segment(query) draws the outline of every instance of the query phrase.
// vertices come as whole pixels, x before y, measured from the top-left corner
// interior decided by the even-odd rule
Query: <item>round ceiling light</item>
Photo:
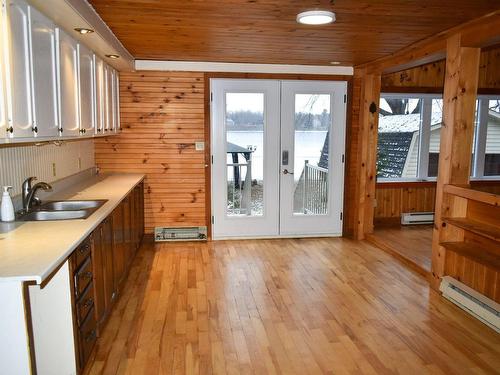
[[[74,30],[78,32],[83,35],[93,33],[94,31],[94,30],[87,28],[75,28]]]
[[[107,54],[105,55],[107,58],[116,59],[120,58],[120,56],[115,54]]]
[[[310,25],[322,25],[331,23],[336,21],[335,13],[329,11],[317,10],[310,10],[312,11],[307,11],[299,13],[296,19],[298,23]]]

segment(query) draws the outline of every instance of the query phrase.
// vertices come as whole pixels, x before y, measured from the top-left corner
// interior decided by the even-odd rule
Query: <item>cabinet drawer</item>
[[[76,299],[80,298],[80,297],[92,280],[93,276],[92,269],[92,264],[90,256],[76,273],[74,277],[75,293]]]
[[[90,256],[91,252],[91,244],[90,239],[86,239],[83,243],[78,246],[73,253],[72,257],[73,259],[74,269],[78,269],[83,262]]]
[[[84,368],[95,345],[97,337],[96,324],[94,309],[92,308],[89,313],[79,330],[79,348],[80,368]]]
[[[90,311],[94,305],[94,297],[93,299],[94,291],[92,282],[83,293],[76,304],[76,313],[78,326],[81,326]]]

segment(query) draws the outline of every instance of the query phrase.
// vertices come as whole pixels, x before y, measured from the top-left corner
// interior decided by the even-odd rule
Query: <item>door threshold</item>
[[[319,233],[317,234],[296,234],[286,235],[252,236],[224,236],[218,237],[212,236],[212,241],[227,240],[249,240],[270,239],[291,239],[296,238],[294,239],[307,238],[329,238],[342,237],[342,233],[324,234]]]

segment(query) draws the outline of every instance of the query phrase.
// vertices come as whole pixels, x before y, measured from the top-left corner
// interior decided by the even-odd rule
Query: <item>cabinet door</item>
[[[62,136],[77,136],[79,133],[79,115],[78,70],[78,54],[76,41],[63,31],[58,28],[59,38],[59,51],[60,55],[59,60],[60,90],[60,105]]]
[[[125,265],[125,269],[127,269],[133,257],[132,245],[131,226],[131,193],[122,201],[123,207],[123,212],[124,234],[124,243]]]
[[[36,136],[58,136],[60,126],[59,121],[57,97],[57,67],[56,61],[57,51],[55,26],[50,20],[35,9],[30,6],[30,24],[31,46],[32,76],[32,96],[34,132]]]
[[[114,76],[114,80],[113,84],[114,94],[113,98],[114,98],[113,102],[114,116],[114,131],[118,133],[121,129],[120,116],[120,100],[119,79],[119,75],[118,73],[115,69],[113,72]]]
[[[96,107],[95,113],[96,115],[95,134],[100,135],[104,135],[105,123],[105,107],[106,103],[105,98],[104,71],[104,64],[102,60],[94,54],[95,77],[95,81]]]
[[[6,25],[6,43],[7,47],[5,50],[8,54],[6,69],[7,86],[10,117],[9,126],[12,128],[8,136],[18,138],[33,137],[33,127],[31,93],[30,53],[29,34],[29,7],[24,1],[18,0],[7,0],[6,7],[7,20]]]
[[[111,218],[107,218],[102,225],[103,243],[104,277],[104,289],[106,310],[106,314],[109,314],[115,297],[114,275],[113,266],[113,227]]]
[[[82,135],[89,134],[93,134],[95,126],[95,114],[94,71],[94,62],[93,53],[84,46],[80,44],[78,45],[79,69],[79,95],[80,131]]]
[[[94,297],[94,301],[96,320],[98,323],[105,319],[106,312],[105,289],[105,275],[104,277],[105,270],[104,249],[103,226],[102,224],[92,233],[92,254],[93,276]]]
[[[7,33],[6,24],[6,14],[4,5],[3,1],[1,2],[2,6],[0,12],[0,139],[6,136],[7,126],[7,100],[5,75],[6,57],[4,50],[6,47],[5,42]]]
[[[104,68],[105,76],[106,106],[105,123],[105,127],[104,131],[108,134],[113,131],[114,127],[114,82],[113,69],[106,64]]]
[[[113,232],[113,266],[114,288],[115,293],[118,292],[122,280],[124,275],[125,265],[125,250],[124,223],[124,208],[123,203],[119,203],[121,204],[114,210],[112,214]]]

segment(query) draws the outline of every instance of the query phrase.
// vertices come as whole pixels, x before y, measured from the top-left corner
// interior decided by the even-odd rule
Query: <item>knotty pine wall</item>
[[[96,139],[95,144],[96,165],[103,171],[145,173],[145,224],[147,233],[152,233],[155,226],[198,226],[205,225],[205,164],[203,151],[195,151],[195,141],[204,141],[204,73],[138,71],[140,72],[120,73],[120,109],[122,132],[119,136]]]

